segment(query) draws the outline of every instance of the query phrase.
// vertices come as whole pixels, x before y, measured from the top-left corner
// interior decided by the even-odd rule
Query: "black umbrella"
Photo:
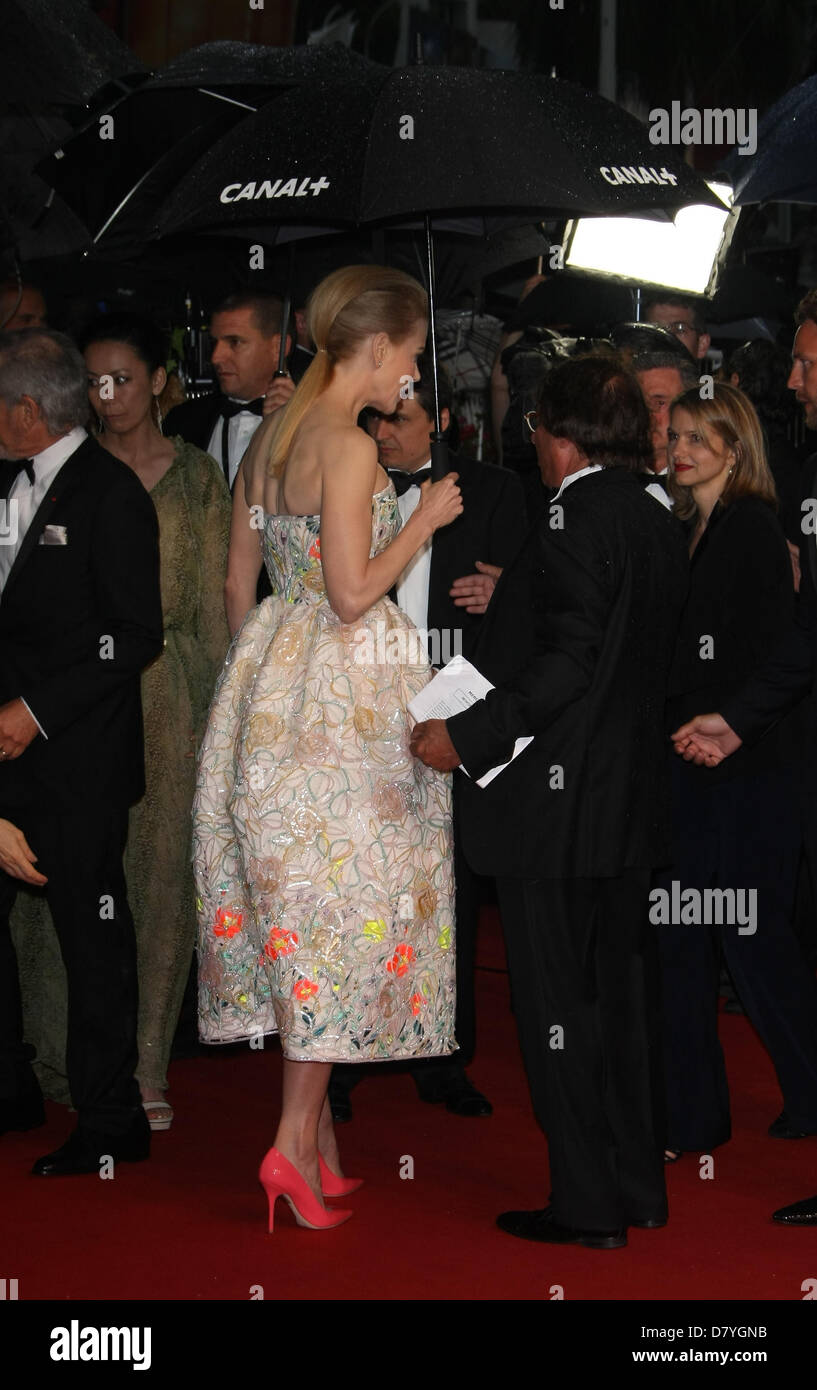
[[[733,150],[723,167],[734,187],[734,202],[740,205],[770,201],[817,203],[817,77],[810,77],[788,92],[773,105],[760,122],[757,133],[757,152],[752,155],[743,155],[737,149]]]
[[[84,127],[38,169],[84,222],[96,247],[118,256],[135,248],[143,237],[145,222],[153,209],[212,145],[238,123],[291,86],[324,80],[350,81],[375,65],[340,44],[278,48],[242,42],[220,41],[199,46],[183,54],[136,87],[121,90],[108,102],[97,103]],[[104,129],[110,138],[100,138]]]
[[[2,103],[32,111],[50,111],[56,108],[84,106],[95,92],[113,80],[145,72],[143,64],[90,9],[85,0],[5,0],[2,7],[2,48],[0,52],[0,99]]]
[[[541,220],[544,213],[622,214],[653,209],[672,212],[689,203],[721,204],[686,164],[658,157],[643,125],[617,106],[574,85],[535,75],[513,72],[419,66],[360,74],[354,85],[329,82],[284,93],[276,102],[240,123],[205,155],[164,204],[153,228],[154,236],[198,230],[246,230],[259,225],[340,228],[425,214],[432,358],[435,346],[433,253],[429,216],[481,216],[486,233],[506,226],[510,211],[517,222]]]
[[[109,98],[148,75],[141,62],[90,10],[86,0],[5,0],[2,9],[2,46],[0,50],[0,252],[7,253],[10,265],[24,259],[63,254],[88,244],[87,230],[72,212],[33,171],[35,164],[87,116],[88,101],[101,88]]]

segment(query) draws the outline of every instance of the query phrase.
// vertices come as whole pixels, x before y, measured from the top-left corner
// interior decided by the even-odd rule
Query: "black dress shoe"
[[[59,1149],[36,1160],[31,1170],[33,1174],[43,1176],[62,1176],[92,1173],[99,1175],[102,1156],[108,1156],[116,1162],[137,1162],[148,1158],[150,1153],[150,1128],[146,1125],[139,1125],[122,1135],[112,1135],[92,1130],[77,1128]]]
[[[419,1096],[424,1102],[432,1104],[444,1103],[448,1111],[461,1116],[472,1117],[490,1116],[493,1112],[493,1107],[484,1095],[478,1091],[464,1072],[429,1084],[415,1080]]]
[[[564,1244],[578,1244],[595,1249],[616,1249],[627,1245],[626,1228],[599,1231],[578,1229],[560,1225],[554,1220],[551,1206],[542,1210],[505,1212],[498,1217],[496,1224],[507,1233],[520,1238],[547,1243]]]
[[[630,1219],[628,1224],[635,1227],[643,1229],[656,1229],[661,1228],[667,1225],[667,1218],[661,1219],[638,1220]]]
[[[336,1123],[349,1123],[353,1116],[350,1095],[346,1089],[330,1081],[328,1089],[328,1097],[333,1120]]]
[[[42,1126],[45,1122],[44,1106],[41,1094],[37,1092],[12,1100],[0,1101],[0,1134],[13,1131],[27,1131]]]
[[[774,1221],[790,1225],[812,1225],[817,1224],[817,1195],[810,1198],[805,1199],[775,1211],[772,1217]]]
[[[768,1133],[770,1137],[786,1139],[796,1139],[810,1136],[817,1134],[817,1130],[801,1130],[792,1124],[784,1110],[768,1128]]]

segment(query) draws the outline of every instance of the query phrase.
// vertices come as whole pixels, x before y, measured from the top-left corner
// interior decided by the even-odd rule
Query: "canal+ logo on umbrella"
[[[261,198],[306,197],[311,190],[312,196],[317,196],[330,186],[330,181],[322,175],[315,181],[309,176],[302,179],[290,178],[286,182],[280,178],[273,183],[268,179],[259,183],[252,181],[246,184],[234,183],[225,186],[220,193],[220,202],[224,204],[245,200],[256,200]]]

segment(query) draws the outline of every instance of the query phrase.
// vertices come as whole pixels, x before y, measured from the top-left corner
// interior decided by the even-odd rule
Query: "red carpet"
[[[722,1032],[732,1090],[734,1138],[714,1154],[714,1178],[702,1181],[696,1155],[669,1168],[670,1224],[660,1231],[631,1230],[628,1249],[611,1252],[541,1246],[508,1238],[493,1226],[500,1209],[543,1205],[546,1195],[546,1147],[532,1115],[508,1003],[508,986],[495,914],[485,913],[478,979],[479,1054],[470,1074],[496,1106],[492,1119],[466,1120],[420,1102],[408,1076],[373,1077],[354,1090],[354,1122],[338,1130],[347,1172],[367,1182],[350,1200],[356,1216],[328,1234],[298,1228],[285,1204],[277,1204],[275,1235],[266,1235],[264,1195],[256,1180],[257,1166],[273,1135],[280,1083],[278,1047],[173,1063],[169,1080],[176,1116],[171,1132],[156,1134],[150,1163],[119,1166],[112,1181],[89,1177],[42,1181],[28,1174],[32,1159],[60,1143],[74,1122],[62,1107],[50,1104],[47,1128],[0,1140],[0,1175],[4,1198],[2,1277],[18,1278],[19,1300],[68,1299],[249,1300],[256,1285],[269,1300],[547,1300],[561,1295],[568,1300],[800,1300],[803,1281],[817,1274],[817,1227],[793,1230],[772,1225],[769,1215],[777,1206],[817,1192],[817,1140],[775,1141],[765,1131],[782,1106],[770,1062],[745,1018],[722,1015]],[[409,1154],[415,1163],[413,1180],[400,1180],[401,1159]]]

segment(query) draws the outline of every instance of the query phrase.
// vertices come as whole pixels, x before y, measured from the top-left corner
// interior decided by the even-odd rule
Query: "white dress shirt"
[[[22,468],[10,490],[8,502],[16,502],[17,522],[17,534],[13,544],[0,544],[0,598],[4,589],[10,572],[30,525],[55,478],[67,460],[88,437],[84,428],[76,427],[31,459],[35,476],[33,486]],[[44,736],[47,737],[34,712],[26,705]]]
[[[397,604],[404,611],[421,633],[425,634],[427,629],[432,537],[429,537],[411,559],[396,581]],[[420,487],[411,486],[397,498],[398,505],[403,527],[420,503]],[[419,472],[430,464],[430,459],[415,471]]]
[[[565,476],[559,489],[552,501],[555,502],[562,494],[565,488],[583,476],[587,476],[596,472],[601,471],[602,465],[590,465],[585,468]]]
[[[656,483],[649,483],[644,490],[663,504],[667,509],[672,510],[674,506],[674,500],[660,484]],[[656,477],[660,477],[668,479],[669,473],[669,467],[660,470],[656,470]]]
[[[251,412],[243,412],[231,417],[228,422],[228,432],[229,486],[232,490],[242,457],[263,418]],[[223,417],[219,416],[207,447],[207,451],[221,466],[222,462],[222,441]]]
[[[9,493],[9,503],[16,502],[17,524],[17,539],[11,544],[0,544],[0,594],[3,589],[29,527],[52,482],[63,465],[87,437],[86,431],[81,427],[77,427],[32,458],[35,476],[34,485],[29,482],[26,472],[22,468]]]

